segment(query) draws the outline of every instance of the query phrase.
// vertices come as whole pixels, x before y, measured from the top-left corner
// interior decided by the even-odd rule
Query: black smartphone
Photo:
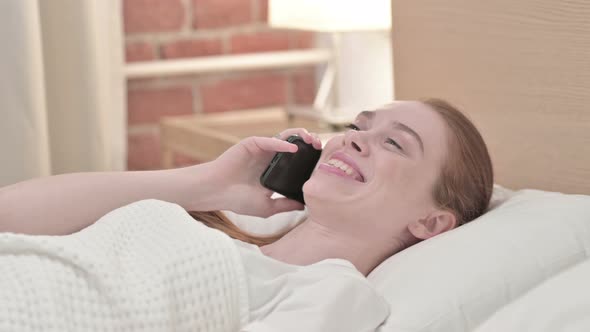
[[[310,177],[321,155],[321,150],[317,150],[310,144],[305,143],[301,137],[297,136],[291,136],[286,140],[297,145],[299,149],[294,153],[284,152],[280,152],[276,154],[269,165],[260,177],[260,181],[263,186],[291,199],[296,200],[304,204],[302,188],[304,184]]]

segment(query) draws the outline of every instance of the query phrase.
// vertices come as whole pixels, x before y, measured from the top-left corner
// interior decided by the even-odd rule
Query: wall
[[[448,99],[467,113],[480,129],[491,152],[497,183],[513,188],[533,188],[556,191],[590,194],[590,39],[590,3],[586,0],[557,1],[551,0],[505,0],[487,1],[451,0],[442,2],[437,0],[411,1],[393,0],[392,5],[393,39],[395,64],[396,96],[403,99],[411,99],[434,96]]]
[[[126,62],[163,60],[226,54],[233,54],[309,48],[314,45],[314,33],[271,29],[267,25],[267,0],[123,0],[123,10]],[[160,167],[158,120],[163,116],[218,112],[278,105],[311,103],[315,92],[314,67],[294,69],[148,79],[132,80],[127,83],[128,122],[128,156],[127,165],[129,170],[152,169]],[[178,166],[194,162],[178,155],[175,162]]]

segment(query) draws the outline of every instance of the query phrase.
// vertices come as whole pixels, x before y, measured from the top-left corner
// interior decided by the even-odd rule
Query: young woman
[[[0,232],[64,235],[76,232],[92,224],[107,212],[138,200],[153,198],[178,204],[196,219],[233,237],[240,248],[249,280],[252,323],[242,331],[260,331],[271,327],[283,331],[303,331],[327,330],[322,313],[342,299],[336,294],[321,296],[325,285],[314,288],[304,287],[313,283],[309,277],[296,278],[310,271],[306,267],[342,270],[343,266],[365,276],[388,257],[414,244],[473,220],[485,212],[492,194],[493,176],[491,161],[483,139],[471,122],[451,105],[441,100],[431,99],[423,101],[398,101],[375,110],[361,112],[345,134],[334,137],[326,145],[315,170],[303,188],[308,213],[306,220],[284,234],[267,237],[253,236],[242,231],[216,210],[230,210],[237,213],[265,217],[281,212],[302,209],[302,204],[285,198],[271,199],[272,192],[259,185],[259,177],[277,151],[296,151],[296,146],[283,140],[296,133],[320,150],[321,144],[317,137],[303,129],[288,129],[274,138],[254,137],[246,138],[212,162],[173,170],[112,173],[86,173],[62,175],[19,183],[0,190]],[[359,289],[356,301],[372,307],[375,315],[363,322],[355,321],[354,313],[341,325],[351,331],[372,330],[386,318],[388,310],[374,292],[364,291],[367,281],[349,278],[343,290]],[[291,285],[283,279],[282,288],[304,288],[312,291],[298,295],[317,294],[316,308],[310,322],[289,318],[290,305],[301,301],[294,292],[278,292],[262,295],[272,279],[291,272]],[[321,277],[339,275],[335,272]]]

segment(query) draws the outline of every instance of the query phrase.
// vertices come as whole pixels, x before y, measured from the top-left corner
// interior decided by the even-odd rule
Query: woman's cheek
[[[309,180],[304,183],[302,190],[304,194],[304,198],[323,198],[326,194],[326,185],[322,186],[321,182],[313,173]]]

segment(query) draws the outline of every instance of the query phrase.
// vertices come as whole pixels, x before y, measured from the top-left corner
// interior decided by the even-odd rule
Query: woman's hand
[[[294,210],[300,210],[304,208],[303,204],[287,198],[270,199],[273,192],[260,184],[260,177],[277,152],[297,152],[297,146],[284,140],[292,135],[298,135],[307,143],[312,144],[316,149],[321,150],[321,142],[317,135],[309,133],[305,128],[295,128],[286,130],[273,138],[263,137],[249,137],[244,139],[224,152],[224,153],[211,163],[213,173],[222,188],[222,198],[227,207],[221,208],[241,214],[266,217],[282,212]]]

